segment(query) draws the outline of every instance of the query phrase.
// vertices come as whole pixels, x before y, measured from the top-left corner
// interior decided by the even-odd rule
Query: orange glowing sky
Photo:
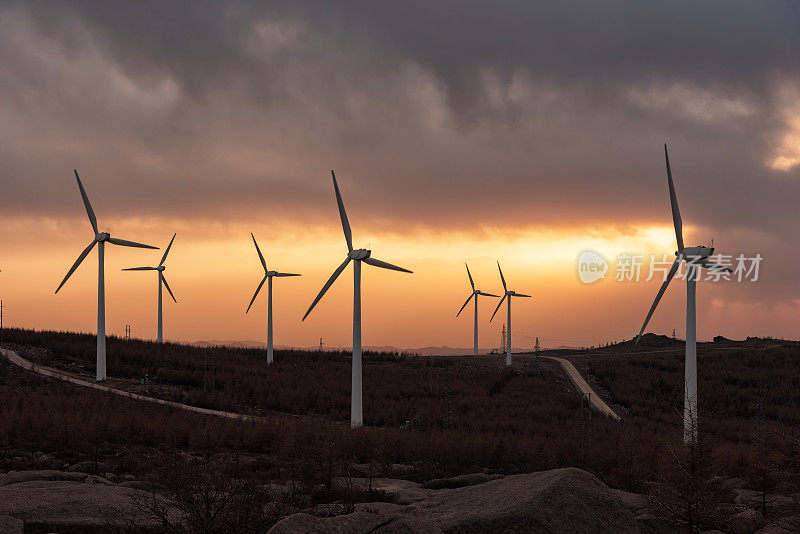
[[[352,270],[346,271],[304,323],[299,319],[346,252],[328,169],[336,169],[357,247],[371,247],[374,257],[414,270],[413,276],[363,267],[363,343],[402,347],[471,346],[472,315],[454,317],[469,292],[464,261],[482,290],[500,292],[497,259],[511,288],[535,297],[514,302],[514,346],[531,348],[537,335],[545,346],[593,344],[635,336],[660,282],[580,284],[574,266],[579,251],[592,248],[613,260],[623,252],[670,254],[675,250],[663,163],[662,142],[669,141],[687,244],[715,243],[719,252],[764,256],[758,283],[699,284],[698,337],[764,335],[794,338],[800,318],[795,270],[800,258],[793,241],[800,228],[796,207],[800,192],[799,15],[776,7],[728,6],[720,19],[718,8],[691,6],[693,24],[684,24],[689,5],[625,6],[627,24],[619,22],[620,5],[578,13],[559,6],[495,6],[490,17],[481,7],[410,4],[372,11],[347,4],[316,6],[299,3],[202,5],[180,2],[108,7],[79,2],[40,5],[9,1],[0,8],[0,287],[6,326],[95,331],[97,258],[93,252],[57,296],[52,292],[92,235],[71,170],[79,170],[101,226],[115,236],[163,247],[178,232],[165,272],[179,303],[164,300],[165,338],[173,340],[264,340],[267,296],[262,295],[247,316],[243,313],[263,273],[248,234],[255,233],[270,268],[304,274],[301,278],[277,279],[274,288],[276,345],[351,344]],[[156,264],[162,252],[108,246],[106,250],[107,331],[121,336],[127,323],[136,337],[155,338],[156,275],[119,271],[125,267]],[[647,330],[683,335],[685,285],[679,280],[671,286]],[[481,301],[481,347],[497,347],[503,313],[488,325],[493,303]],[[667,46],[661,37],[680,30],[680,43]]]

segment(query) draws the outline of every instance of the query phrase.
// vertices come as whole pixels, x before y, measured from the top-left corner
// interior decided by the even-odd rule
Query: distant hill
[[[387,353],[417,354],[427,356],[449,356],[468,355],[472,354],[472,347],[466,348],[443,346],[429,346],[417,348],[401,348],[389,345],[377,346],[363,346],[363,350],[372,352]],[[190,345],[200,347],[225,346],[239,348],[267,348],[264,342],[248,340],[200,340],[186,343]],[[318,350],[319,346],[303,347],[297,347],[281,345],[276,345],[275,350],[296,350],[311,351]],[[323,350],[334,351],[349,351],[352,347],[338,347],[325,345]],[[480,354],[490,354],[494,349],[483,348],[478,350]]]

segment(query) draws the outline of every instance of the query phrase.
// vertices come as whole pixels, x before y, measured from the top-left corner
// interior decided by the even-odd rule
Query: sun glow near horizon
[[[156,277],[145,273],[121,272],[120,268],[156,264],[169,237],[167,230],[179,233],[166,264],[166,274],[179,303],[164,302],[165,338],[176,340],[261,340],[264,334],[262,294],[247,315],[243,312],[261,276],[261,267],[248,232],[254,231],[270,268],[304,274],[299,279],[279,279],[275,285],[275,324],[277,345],[312,346],[322,336],[335,345],[347,346],[350,336],[349,317],[352,306],[352,276],[347,270],[305,322],[298,320],[347,250],[337,219],[325,226],[224,224],[185,221],[164,225],[131,219],[114,221],[115,235],[162,247],[161,252],[106,247],[107,319],[108,333],[123,334],[125,324],[132,324],[135,337],[154,337]],[[563,326],[553,311],[567,313],[583,290],[574,273],[578,252],[589,247],[612,259],[620,252],[661,253],[674,249],[674,232],[670,226],[659,225],[557,228],[540,226],[524,228],[481,227],[474,232],[412,229],[406,233],[372,233],[363,231],[353,210],[354,245],[372,248],[374,257],[414,270],[414,276],[366,268],[364,290],[365,344],[407,347],[434,345],[467,346],[469,323],[453,317],[465,296],[468,284],[463,264],[468,262],[479,287],[496,292],[500,284],[495,261],[500,260],[510,287],[534,294],[537,298],[514,309],[519,331],[558,331],[563,337],[580,330],[579,325]],[[13,244],[4,258],[2,285],[8,313],[6,323],[21,327],[94,331],[96,299],[97,261],[93,252],[56,297],[53,290],[91,236],[88,222],[77,218],[69,223],[49,220],[26,222],[27,231],[58,234],[46,251],[23,239]],[[482,346],[495,344],[495,323],[484,327]],[[488,321],[492,302],[482,301],[481,319]],[[537,326],[525,328],[527,321]]]

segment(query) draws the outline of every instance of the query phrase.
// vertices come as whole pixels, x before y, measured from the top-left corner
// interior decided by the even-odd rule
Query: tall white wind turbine
[[[166,268],[164,264],[176,235],[174,234],[157,267],[140,267],[121,269],[124,271],[158,271],[158,294],[157,325],[157,343],[163,343],[163,330],[162,307],[162,285],[165,286],[174,302],[177,302],[168,284],[163,272]]]
[[[498,261],[498,268],[505,293],[491,317],[489,322],[491,322],[505,299],[508,298],[507,307],[507,318],[506,341],[506,365],[509,366],[512,364],[511,355],[512,340],[511,329],[511,301],[512,297],[519,297],[530,298],[530,295],[523,294],[508,290],[503,274]]]
[[[695,442],[697,434],[697,371],[696,348],[696,282],[699,269],[703,267],[715,270],[731,271],[727,268],[713,263],[708,258],[714,254],[714,248],[705,246],[685,247],[682,232],[682,224],[667,151],[667,145],[664,144],[670,201],[677,243],[676,257],[645,319],[636,341],[638,343],[646,327],[669,283],[677,272],[682,261],[686,262],[687,303],[686,314],[685,382],[684,413],[684,442]]]
[[[478,354],[478,296],[480,295],[499,298],[499,296],[497,295],[486,293],[476,289],[474,282],[468,267],[465,263],[470,283],[472,288],[472,292],[467,299],[457,314],[457,318],[470,301],[474,296],[474,336],[473,353],[476,357]]]
[[[97,325],[97,353],[96,376],[97,381],[104,381],[106,377],[105,313],[104,250],[105,243],[123,246],[152,249],[159,249],[151,246],[111,237],[109,232],[99,232],[96,218],[77,171],[74,171],[87,214],[95,234],[93,241],[84,249],[59,285],[55,292],[57,293],[97,243],[99,264],[98,275],[98,302]]]
[[[302,320],[306,318],[325,293],[350,262],[354,261],[354,295],[353,318],[353,344],[351,390],[351,427],[357,427],[363,425],[362,408],[362,361],[361,338],[361,262],[372,266],[409,273],[412,271],[372,258],[370,249],[353,249],[351,230],[334,173],[332,169],[333,184],[343,229],[348,249],[348,255],[341,265],[336,269],[312,303]]]
[[[264,282],[268,280],[268,309],[267,332],[267,364],[273,364],[273,329],[272,296],[272,281],[273,277],[286,277],[301,276],[300,274],[284,273],[268,270],[265,260],[252,233],[251,234],[254,244],[265,273],[263,278],[257,288],[247,308],[246,313],[248,313]]]

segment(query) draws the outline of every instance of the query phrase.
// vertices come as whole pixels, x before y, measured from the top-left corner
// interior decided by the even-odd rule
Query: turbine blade
[[[515,293],[511,296],[518,297],[523,297],[530,298],[532,297],[531,295]]]
[[[732,271],[730,268],[713,263],[707,260],[700,261],[701,266],[711,270],[724,271],[731,273]]]
[[[413,271],[408,270],[371,257],[369,257],[362,260],[361,261],[370,265],[386,269],[409,273],[413,273]]]
[[[246,313],[248,313],[257,296],[265,281],[267,280],[268,276],[269,275],[265,274],[258,286],[246,310]]]
[[[500,308],[502,304],[506,298],[507,294],[506,296],[505,294],[494,311],[490,319],[490,323],[491,323],[495,315]]]
[[[159,275],[161,280],[164,284],[167,290],[175,303],[177,303],[177,301],[174,296],[164,275],[160,271]]]
[[[74,171],[80,191],[85,207],[88,217],[92,226],[96,235],[99,233],[98,228],[96,217],[94,213],[91,205],[78,174],[76,169]]]
[[[665,155],[671,206],[674,226],[676,234],[676,238],[679,252],[683,250],[684,244],[682,233],[682,222],[680,214],[670,166],[666,143],[664,144]]]
[[[502,284],[505,292],[506,290],[507,292],[507,288],[502,271],[500,267],[499,260],[497,263],[501,278]]]
[[[486,296],[499,298],[500,296],[498,295],[487,293],[480,291],[477,293],[480,295]]]
[[[253,240],[255,246],[260,260],[265,272],[268,270],[267,267],[265,260],[255,239],[253,234],[251,232],[251,236]]]
[[[465,262],[465,264],[470,282],[472,289],[475,290],[475,285],[467,264]]]
[[[140,248],[153,249],[158,249],[158,247],[147,245],[125,240],[114,238],[109,238],[108,242],[112,244],[123,246]]]
[[[57,293],[89,253],[97,242],[94,239],[82,252],[79,256],[55,291]]]
[[[346,267],[351,260],[352,259],[348,256],[342,264],[337,268],[323,287],[305,314],[302,319],[303,321],[309,314],[325,293],[333,283],[336,279]]]
[[[301,274],[289,273],[283,273],[279,272],[274,275],[277,277],[288,277],[301,276]]]
[[[456,316],[457,318],[460,314],[470,301],[474,295],[474,293],[471,293],[467,300],[466,300],[464,304],[459,311]]]
[[[667,275],[648,313],[637,338],[636,343],[637,345],[647,325],[666,289],[669,283],[672,279],[677,271],[682,258],[678,256],[674,262]]]
[[[352,236],[351,229],[348,220],[336,178],[333,170],[331,170],[336,197],[344,234],[346,239],[349,251],[353,251]]]
[[[160,264],[159,262],[159,267],[163,265],[166,259],[176,235],[176,233],[174,233],[172,238],[164,254],[161,259]]]
[[[137,267],[133,268],[127,268],[121,269],[124,271],[138,271],[153,270],[157,270],[157,267]]]

